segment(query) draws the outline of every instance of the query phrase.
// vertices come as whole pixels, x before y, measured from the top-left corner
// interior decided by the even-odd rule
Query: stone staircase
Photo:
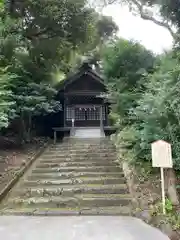
[[[77,138],[87,138],[88,135],[88,138],[100,138],[105,137],[104,131],[102,131],[100,127],[98,128],[99,127],[94,128],[96,127],[83,127],[79,128],[75,128],[73,133],[72,136],[72,137]]]
[[[11,215],[58,215],[131,215],[131,200],[122,171],[116,162],[116,151],[110,140],[106,138],[100,139],[70,139],[61,143],[49,146],[37,160],[11,191],[1,204],[1,214]]]

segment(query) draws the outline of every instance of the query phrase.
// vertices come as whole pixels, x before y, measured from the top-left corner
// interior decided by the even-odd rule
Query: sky
[[[112,5],[105,8],[104,7],[103,14],[104,14],[108,16],[112,16],[114,20],[119,27],[119,31],[118,36],[123,38],[136,40],[142,44],[148,49],[153,51],[155,53],[161,53],[165,50],[171,49],[172,47],[172,38],[168,30],[162,27],[158,26],[152,22],[150,21],[144,20],[137,16],[135,16],[131,13],[129,11],[127,7],[123,7],[119,5]]]

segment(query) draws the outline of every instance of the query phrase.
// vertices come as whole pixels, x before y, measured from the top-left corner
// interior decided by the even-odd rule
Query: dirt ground
[[[4,189],[7,184],[9,183],[22,167],[22,166],[26,165],[26,164],[39,149],[44,143],[46,141],[43,139],[35,139],[37,140],[30,144],[26,144],[22,146],[19,146],[11,144],[6,144],[0,145],[0,192]]]
[[[157,209],[153,207],[158,205],[155,204],[161,203],[161,186],[160,173],[156,172],[155,173],[147,174],[147,175],[142,173],[136,174],[135,178],[136,180],[136,185],[134,193],[134,197],[137,199],[140,204],[140,208],[138,209],[137,210],[136,216],[142,219],[148,223],[154,226],[159,228],[164,232],[169,235],[170,239],[173,240],[179,240],[180,238],[180,229],[172,230],[172,226],[170,222],[165,220],[167,219],[161,214],[161,210],[159,208]],[[179,206],[175,206],[177,210],[174,211],[179,211]]]

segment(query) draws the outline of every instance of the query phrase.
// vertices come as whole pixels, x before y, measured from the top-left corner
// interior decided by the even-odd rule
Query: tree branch
[[[36,38],[44,34],[48,33],[49,29],[47,28],[45,29],[35,33],[30,33],[32,34],[28,33],[24,34],[24,37],[28,38],[26,39],[33,40],[31,39]]]
[[[131,0],[133,4],[137,7],[139,12],[142,19],[151,21],[158,25],[166,28],[170,33],[174,40],[175,39],[177,38],[177,34],[173,31],[171,27],[168,23],[158,20],[152,16],[149,16],[145,13],[143,7],[144,9],[144,5],[138,1],[136,0]]]
[[[140,12],[140,14],[141,18],[145,20],[149,20],[160,26],[165,27],[170,33],[173,38],[174,39],[178,38],[177,37],[177,34],[174,32],[169,24],[158,20],[153,17],[149,16],[148,16],[142,12]]]
[[[174,40],[177,40],[175,39],[180,38],[177,33],[173,31],[171,27],[167,22],[161,21],[157,19],[152,16],[148,16],[144,11],[144,6],[146,5],[142,3],[141,0],[140,1],[136,0],[130,0],[128,1],[124,0],[124,2],[126,2],[130,5],[134,4],[136,6],[141,18],[145,20],[148,20],[153,22],[158,25],[166,28],[170,33]],[[104,0],[105,5],[111,4],[118,3],[118,0]]]

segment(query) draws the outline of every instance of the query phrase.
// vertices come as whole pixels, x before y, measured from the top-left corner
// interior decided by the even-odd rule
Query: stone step
[[[66,161],[68,162],[50,161],[50,160],[48,161],[42,161],[36,166],[39,168],[54,168],[58,167],[62,168],[69,167],[93,167],[91,166],[97,167],[95,166],[101,167],[105,166],[114,167],[118,167],[116,163],[114,162],[107,162],[103,163],[103,162],[101,163],[100,161],[94,162],[88,162],[84,161],[78,162],[70,162]]]
[[[39,158],[39,163],[42,164],[60,164],[65,166],[70,165],[71,165],[71,166],[76,164],[77,166],[79,165],[83,165],[87,166],[88,165],[93,165],[95,166],[104,165],[102,166],[107,165],[105,166],[109,165],[118,166],[119,168],[119,164],[115,161],[107,159],[107,160],[102,159],[100,160],[93,159],[91,160],[87,159],[89,160],[78,160],[68,159],[70,158],[66,159],[45,159],[41,158],[40,160]]]
[[[64,150],[66,149],[62,150],[49,150],[44,152],[44,154],[52,155],[55,154],[67,154],[67,152],[72,155],[75,154],[79,154],[77,153],[84,154],[103,154],[101,153],[108,154],[114,154],[115,152],[115,150],[107,149],[84,149],[83,147],[80,149],[69,150],[71,149]]]
[[[88,140],[84,139],[80,141],[77,140],[79,139],[71,139],[75,141],[71,141],[69,138],[69,141],[58,142],[55,144],[51,144],[50,147],[54,147],[69,146],[69,145],[74,146],[81,146],[79,145],[88,146],[97,146],[98,143],[98,146],[105,145],[114,146],[112,141],[100,141],[96,139],[88,141],[90,140],[86,139]]]
[[[61,158],[65,158],[67,157],[77,159],[85,159],[83,158],[90,159],[88,158],[93,159],[100,159],[105,158],[110,159],[108,158],[113,159],[115,159],[113,160],[117,159],[115,154],[113,153],[111,154],[107,153],[109,154],[103,153],[99,154],[93,153],[95,154],[90,154],[86,153],[86,154],[79,153],[69,154],[71,153],[67,154],[68,153],[64,154],[62,153],[60,154],[55,153],[53,154],[42,154],[43,158],[58,158],[56,157]]]
[[[69,141],[63,141],[63,144],[78,144],[76,145],[84,143],[85,144],[96,144],[94,143],[103,144],[113,144],[113,142],[109,139],[104,138],[98,139],[96,138],[92,139],[94,138],[87,139],[89,138],[80,139],[76,139],[71,138],[67,139]],[[64,140],[66,140],[65,138]]]
[[[45,149],[45,151],[49,151],[51,152],[56,151],[60,152],[61,151],[69,151],[73,152],[78,151],[87,152],[85,151],[89,152],[93,152],[93,150],[95,150],[99,152],[101,151],[112,152],[113,152],[117,149],[114,147],[112,147],[108,145],[101,145],[97,144],[94,146],[84,146],[83,144],[80,146],[70,146],[58,148],[53,148],[49,147]]]
[[[91,209],[87,208],[40,208],[37,210],[38,209],[28,208],[21,208],[11,209],[9,208],[4,210],[0,212],[1,215],[7,215],[26,216],[68,216],[87,215],[112,216],[116,216],[118,215],[123,216],[127,216],[131,215],[131,208],[128,206],[115,206],[117,207],[112,206],[110,207],[92,207]]]
[[[51,196],[61,196],[59,195],[66,196],[74,196],[74,194],[86,193],[91,194],[128,194],[128,189],[126,184],[116,184],[110,185],[112,184],[106,185],[97,184],[95,185],[79,185],[67,186],[67,185],[59,187],[55,186],[51,186],[41,187],[36,186],[29,188],[20,188],[15,191],[14,195],[18,196],[29,197],[35,197],[40,196],[38,197]]]
[[[82,144],[80,145],[72,145],[62,146],[64,145],[60,146],[56,147],[57,146],[50,146],[44,151],[48,150],[49,151],[57,151],[61,150],[59,151],[69,150],[73,151],[80,150],[84,151],[96,149],[97,151],[100,150],[113,150],[114,152],[115,148],[114,146],[104,145],[94,144],[96,145],[86,145]]]
[[[91,129],[86,128],[86,129],[77,128],[77,130],[75,127],[73,137],[76,138],[76,137],[79,138],[86,138],[88,135],[88,138],[95,138],[99,139],[101,137],[105,137],[104,130],[103,132],[99,126],[98,130],[97,128]]]
[[[43,153],[44,156],[54,156],[52,157],[57,156],[61,157],[64,156],[73,156],[77,155],[78,156],[82,155],[85,156],[83,155],[91,156],[93,157],[98,155],[105,156],[116,156],[116,155],[115,151],[109,151],[109,150],[107,151],[103,150],[99,151],[99,152],[94,149],[95,150],[90,151],[86,151],[82,152],[82,150],[77,150],[73,152],[68,151],[70,150],[62,151],[55,151],[50,153],[49,151]]]
[[[28,207],[29,206],[23,207],[17,207],[16,205],[16,208],[7,208],[3,209],[0,211],[0,215],[10,216],[14,215],[12,216],[75,216],[80,215],[81,211],[80,212],[80,208],[48,208],[44,207],[40,208],[33,208],[32,206]]]
[[[68,197],[62,196],[64,197],[58,196],[46,197],[20,198],[10,198],[8,202],[8,206],[15,208],[19,206],[27,207],[28,206],[34,208],[39,208],[44,207],[49,208],[56,207],[54,208],[75,207],[82,207],[80,208],[88,207],[89,209],[93,207],[118,206],[129,205],[131,200],[129,195],[125,195],[121,194],[117,195],[118,194],[106,194],[108,195],[103,194],[96,196],[98,195],[85,194],[81,195],[76,194],[78,195],[74,195],[74,197]]]
[[[118,158],[114,157],[103,157],[103,158],[99,156],[94,157],[88,156],[89,157],[85,156],[81,155],[82,156],[73,156],[73,157],[69,155],[59,156],[51,156],[53,157],[48,156],[48,157],[44,155],[42,155],[39,159],[39,161],[58,161],[63,162],[61,161],[68,162],[66,161],[74,162],[78,162],[82,161],[81,162],[87,161],[96,162],[94,161],[99,162],[113,162]]]
[[[66,145],[70,144],[75,145],[80,145],[84,143],[86,145],[90,144],[94,145],[95,143],[102,144],[112,144],[112,140],[111,142],[109,138],[108,140],[104,138],[85,138],[81,139],[75,138],[69,138],[69,140],[68,138],[66,142],[66,139],[64,139],[63,144]]]
[[[83,149],[94,149],[92,148],[101,149],[114,149],[116,148],[112,145],[106,144],[100,144],[96,143],[94,144],[80,144],[76,145],[78,144],[60,145],[58,146],[54,145],[54,146],[52,145],[47,147],[46,149],[52,150],[56,150],[63,149],[61,150],[68,149],[73,149],[71,150],[78,149],[82,149],[83,146]]]
[[[76,147],[78,146],[73,146],[61,147],[51,148],[53,147],[46,148],[45,152],[49,152],[47,151],[53,152],[58,151],[58,152],[62,151],[64,152],[69,151],[73,152],[78,151],[93,151],[95,149],[98,151],[104,151],[113,152],[115,151],[115,147],[103,146],[98,146],[98,145],[91,147],[93,146],[87,147],[82,144],[83,145]]]
[[[3,209],[0,214],[11,215],[57,216],[68,215],[129,215],[130,211],[131,199],[122,169],[116,161],[117,157],[115,147],[111,144],[109,140],[87,139],[80,140],[76,139],[63,143],[49,146],[41,156],[37,159],[37,163],[33,165],[31,170],[26,174],[9,194],[3,203]]]
[[[64,196],[68,196],[74,194],[72,195],[79,194],[86,194],[89,196],[88,194],[91,194],[95,196],[104,194],[108,195],[115,194],[113,195],[120,194],[128,196],[126,195],[130,196],[129,195],[128,189],[126,184],[116,184],[110,185],[111,184],[107,185],[103,185],[103,187],[99,185],[89,186],[89,188],[86,184],[86,187],[82,188],[82,187],[71,188],[65,187],[62,189],[61,195]]]
[[[63,148],[65,147],[56,149],[51,148],[47,148],[43,151],[46,153],[52,153],[56,152],[59,153],[63,152],[63,153],[67,152],[67,151],[71,153],[75,153],[79,151],[79,152],[86,153],[86,152],[93,153],[94,149],[95,150],[99,153],[101,153],[103,151],[107,152],[105,153],[111,152],[112,154],[115,150],[115,148],[107,147],[109,146],[103,147],[96,146],[94,147],[84,147],[83,145],[79,147],[73,147]]]
[[[83,172],[115,172],[119,172],[121,171],[119,167],[115,166],[95,166],[79,167],[54,167],[50,166],[46,167],[45,166],[43,167],[35,167],[37,168],[32,171],[38,173],[44,172],[45,173],[58,172],[62,173],[69,172],[78,172],[76,173]]]
[[[72,178],[89,177],[115,177],[120,178],[124,177],[124,176],[123,172],[111,172],[107,174],[106,172],[98,172],[100,173],[95,172],[91,172],[75,173],[77,172],[71,173],[60,173],[56,172],[54,173],[43,173],[39,174],[35,173],[29,176],[28,179],[35,180],[46,179],[67,179]]]
[[[100,207],[86,208],[83,209],[82,207],[80,210],[80,215],[93,215],[110,216],[119,216],[117,215],[124,216],[131,216],[132,214],[132,210],[130,206],[112,206],[108,207]]]
[[[80,161],[78,162],[85,161],[98,161],[96,162],[105,161],[103,162],[115,161],[117,158],[115,156],[103,157],[99,155],[93,157],[91,156],[85,155],[77,156],[79,155],[73,156],[69,155],[65,156],[66,155],[62,156],[48,156],[48,157],[44,155],[40,158],[40,161],[44,160],[45,162],[45,160],[50,161],[52,160],[57,161]]]
[[[112,160],[114,161],[118,158],[114,155],[115,156],[103,156],[99,155],[93,156],[89,155],[89,157],[87,154],[73,155],[67,154],[69,155],[61,155],[63,156],[53,155],[55,156],[51,155],[47,156],[48,155],[42,155],[40,159],[48,159],[46,160],[53,159],[57,159],[62,160],[64,159],[84,161],[85,160],[91,160],[95,159],[95,160],[99,161],[103,159],[106,161],[108,160]]]
[[[62,186],[60,185],[65,185],[82,184],[118,184],[123,184],[125,183],[125,179],[123,178],[117,178],[113,177],[109,178],[85,178],[85,177],[83,178],[65,179],[56,180],[50,179],[42,179],[37,181],[33,180],[26,180],[23,182],[23,186],[27,186],[28,187],[42,185],[40,186],[56,185],[60,187]]]

